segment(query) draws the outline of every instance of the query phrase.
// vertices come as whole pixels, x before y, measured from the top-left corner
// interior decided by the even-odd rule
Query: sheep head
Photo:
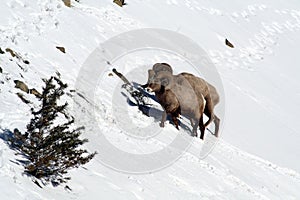
[[[153,71],[155,70],[149,70],[148,73],[149,76],[151,76],[151,80],[149,81],[148,90],[148,91],[153,92],[162,92],[167,89],[170,89],[171,87],[171,83],[173,80],[173,75],[172,75],[168,72],[161,72],[157,74]]]

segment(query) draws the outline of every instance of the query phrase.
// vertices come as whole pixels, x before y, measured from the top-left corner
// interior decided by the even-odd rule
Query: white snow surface
[[[74,88],[79,71],[90,54],[102,43],[112,37],[124,32],[141,28],[159,28],[171,30],[188,36],[206,51],[219,72],[224,87],[226,106],[224,123],[221,129],[221,136],[212,152],[204,159],[198,159],[203,142],[198,138],[193,138],[192,146],[173,164],[158,171],[145,174],[132,174],[116,171],[103,165],[98,155],[89,163],[82,167],[70,171],[71,180],[67,184],[73,191],[66,190],[63,186],[54,187],[50,185],[40,188],[32,182],[31,178],[23,174],[23,167],[15,162],[18,157],[1,138],[0,141],[0,200],[23,199],[175,199],[300,199],[300,126],[298,112],[300,108],[299,53],[300,37],[300,2],[295,0],[286,1],[276,0],[269,1],[247,0],[242,1],[232,0],[219,1],[191,0],[128,0],[128,4],[122,8],[108,0],[81,0],[80,3],[72,1],[73,6],[69,9],[59,0],[4,0],[0,5],[0,46],[2,50],[10,47],[23,58],[31,62],[28,66],[8,53],[0,54],[0,66],[3,71],[0,75],[0,135],[6,130],[17,128],[24,131],[30,119],[30,107],[22,102],[15,93],[20,91],[14,87],[14,80],[21,80],[29,86],[41,90],[42,84],[41,78],[47,78],[59,71],[63,79],[70,87]],[[121,81],[114,76],[107,76],[111,69],[104,69],[106,77],[98,83],[95,96],[97,111],[96,116],[102,133],[88,132],[94,128],[86,121],[82,121],[87,129],[82,135],[90,141],[86,146],[90,151],[101,151],[101,145],[96,142],[101,133],[115,146],[131,153],[139,154],[152,152],[167,146],[172,138],[179,134],[185,134],[189,137],[187,131],[177,131],[172,124],[167,123],[161,136],[138,142],[118,128],[113,117],[112,99],[114,95],[111,91],[120,86]],[[125,72],[136,66],[150,66],[156,62],[169,62],[177,72],[186,71],[183,60],[164,52],[137,52],[116,61],[119,70]],[[143,115],[134,107],[129,107],[131,117],[138,128],[149,125],[158,126],[158,120]],[[145,83],[147,75],[147,71],[133,81]],[[225,37],[234,44],[235,48],[230,48],[225,45]],[[120,104],[127,105],[121,95],[116,101]],[[66,48],[65,55],[55,47],[62,46]],[[34,97],[26,95],[36,106]],[[72,99],[67,98],[70,104]]]

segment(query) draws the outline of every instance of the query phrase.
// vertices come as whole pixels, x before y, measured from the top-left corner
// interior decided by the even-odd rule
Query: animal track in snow
[[[128,16],[124,16],[124,13],[121,13],[117,11],[114,7],[110,5],[102,8],[97,8],[91,7],[81,4],[77,4],[75,8],[84,13],[87,14],[91,15],[95,17],[105,24],[103,28],[103,23],[101,28],[99,27],[101,30],[101,33],[106,35],[111,38],[111,34],[105,32],[107,31],[104,30],[114,30],[119,29],[122,27],[126,27],[127,30],[135,29],[138,28],[143,27],[143,24],[135,19],[133,19]],[[172,0],[172,2],[175,1],[176,0]],[[118,26],[121,25],[123,26]]]
[[[35,13],[30,13],[29,9],[33,9],[27,6],[26,1],[25,3],[21,1],[12,0],[6,4],[12,9],[19,9],[18,7],[23,7],[20,9],[28,9],[28,10],[25,14],[21,15],[17,12],[12,14],[13,21],[9,21],[7,25],[0,27],[1,36],[0,34],[1,41],[1,45],[4,46],[11,43],[17,45],[20,40],[28,41],[31,36],[35,36],[39,35],[44,31],[48,31],[52,29],[57,28],[58,24],[58,15],[61,10],[60,3],[56,2],[48,1],[43,1],[39,0],[36,5],[41,12]],[[22,30],[28,30],[25,32]]]
[[[178,5],[178,2],[175,0],[168,0],[166,1],[168,5]]]
[[[247,46],[237,46],[237,52],[233,55],[227,55],[228,51],[223,51],[213,50],[209,51],[212,61],[216,64],[222,63],[223,66],[225,61],[226,68],[235,69],[241,68],[247,70],[252,71],[254,70],[253,63],[264,60],[265,56],[273,54],[274,47],[278,45],[278,41],[281,35],[289,31],[293,32],[299,30],[300,26],[300,11],[291,9],[271,9],[268,5],[262,4],[253,4],[246,6],[246,8],[238,11],[230,12],[202,5],[198,1],[184,0],[184,5],[190,9],[194,10],[195,9],[201,12],[204,12],[210,15],[219,16],[225,16],[234,23],[242,23],[246,25],[251,24],[253,22],[257,23],[257,16],[264,15],[267,13],[268,18],[264,21],[259,22],[259,27],[260,29],[249,38]],[[277,21],[269,21],[269,16],[275,17],[279,19]],[[278,15],[283,16],[279,18]],[[287,18],[285,21],[283,17]],[[240,61],[242,57],[242,64]]]
[[[264,4],[260,5],[255,4],[253,5],[248,5],[246,9],[240,11],[236,11],[231,13],[226,13],[225,15],[229,17],[231,21],[236,22],[238,22],[242,20],[250,21],[250,20],[253,16],[257,16],[258,12],[260,12],[265,11],[268,7],[265,5]]]
[[[227,190],[242,191],[253,198],[258,199],[268,199],[263,194],[258,191],[244,180],[241,179],[237,176],[232,173],[226,164],[224,165],[218,166],[211,164],[211,162],[205,160],[199,160],[199,159],[195,152],[191,152],[190,150],[185,154],[183,155],[184,161],[185,162],[192,162],[203,170],[204,171],[199,171],[199,173],[207,173],[213,176],[214,178],[219,179],[225,182],[228,187]],[[237,156],[239,152],[235,152],[238,151],[234,149],[230,149],[233,151],[227,151],[227,148],[230,148],[230,145],[227,144],[222,141],[220,141],[218,147],[213,151],[217,151],[221,153],[221,154],[226,153],[226,157],[230,157],[231,156],[235,159],[240,159]],[[222,191],[215,190],[217,191],[214,191],[219,194],[217,195],[222,195]],[[218,161],[218,159],[214,159],[214,155],[208,156],[215,160],[213,161]],[[247,157],[245,154],[245,158],[247,161]],[[175,182],[178,183],[177,179]],[[225,193],[225,189],[223,192]]]
[[[225,62],[226,68],[235,69],[241,68],[247,70],[253,71],[254,69],[253,63],[264,59],[264,57],[273,53],[274,49],[278,44],[279,39],[281,35],[285,33],[299,31],[300,27],[300,11],[292,10],[285,10],[279,11],[280,10],[271,11],[271,16],[284,15],[285,19],[278,19],[281,21],[272,21],[266,22],[264,21],[260,22],[260,30],[254,33],[252,37],[248,39],[248,46],[243,46],[237,47],[237,52],[235,52],[235,55],[231,55],[226,51],[210,50],[209,53],[213,62],[218,65],[220,63],[224,64],[224,60]],[[235,12],[233,15],[237,17],[240,15]],[[238,62],[242,57],[243,63]],[[264,9],[268,7],[262,7],[259,9]]]

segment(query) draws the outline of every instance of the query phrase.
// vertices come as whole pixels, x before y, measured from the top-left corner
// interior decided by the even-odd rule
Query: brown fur
[[[161,85],[159,81],[155,81],[155,76],[156,74],[154,70],[148,70],[148,77],[152,77],[148,79],[147,88],[150,84],[152,90],[155,92],[155,95],[158,100],[163,108],[164,108],[164,112],[163,112],[161,121],[160,126],[164,128],[164,123],[166,120],[167,114],[169,114],[172,116],[172,120],[178,130],[178,123],[177,116],[178,118],[180,113],[181,114],[179,102],[173,92],[169,90],[165,90],[165,86]]]
[[[181,114],[185,115],[193,121],[198,122],[193,124],[193,134],[197,136],[197,127],[200,126],[201,134],[201,139],[203,139],[205,127],[203,124],[202,116],[204,111],[205,105],[205,101],[202,95],[198,96],[193,89],[187,80],[181,75],[177,75],[175,76],[168,72],[159,72],[157,75],[153,70],[149,70],[149,76],[153,77],[150,81],[148,86],[155,94],[159,102],[162,106],[164,108],[164,112],[162,116],[161,126],[163,126],[167,114],[170,114],[175,125],[178,129],[178,124],[177,117]]]
[[[195,76],[192,74],[184,72],[185,73],[178,74],[186,78],[197,95],[199,97],[203,96],[206,101],[205,109],[204,112],[206,116],[208,116],[209,120],[205,123],[205,127],[206,127],[213,121],[214,121],[215,127],[215,136],[218,137],[218,135],[220,120],[214,113],[214,106],[218,104],[220,99],[217,91],[216,88],[207,82],[205,80]],[[148,87],[149,83],[149,81],[156,75],[154,74],[158,74],[161,72],[168,72],[172,75],[173,71],[170,65],[166,63],[156,63],[153,67],[153,68],[154,73],[148,74],[148,80],[147,84],[143,85],[144,88]],[[192,120],[190,124],[193,124]]]
[[[201,93],[206,101],[206,106],[204,112],[207,117],[208,115],[209,120],[205,123],[205,127],[206,127],[213,121],[214,121],[215,127],[215,136],[218,137],[219,126],[220,120],[214,113],[214,109],[215,105],[219,103],[219,96],[217,92],[215,87],[205,81],[205,80],[195,76],[192,74],[184,72],[185,73],[181,73],[187,80],[198,95],[201,95],[198,93]]]

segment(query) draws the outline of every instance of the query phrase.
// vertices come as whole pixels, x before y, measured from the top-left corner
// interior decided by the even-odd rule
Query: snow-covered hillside
[[[59,0],[4,0],[0,6],[0,47],[4,52],[0,54],[0,138],[3,138],[6,132],[15,128],[24,131],[30,118],[29,106],[23,103],[16,93],[21,91],[14,87],[14,80],[21,80],[31,88],[42,89],[42,78],[47,78],[58,71],[71,90],[80,84],[84,84],[81,94],[92,99],[75,98],[75,103],[72,98],[67,99],[70,104],[75,106],[74,114],[81,116],[76,120],[87,128],[83,136],[89,139],[88,150],[100,152],[92,161],[83,167],[70,171],[72,179],[68,184],[72,191],[59,187],[46,186],[42,189],[36,186],[29,177],[22,175],[23,167],[15,162],[18,158],[5,142],[5,138],[0,140],[0,199],[190,199],[300,199],[300,140],[298,118],[300,107],[299,56],[297,55],[300,43],[300,4],[297,0],[285,1],[232,0],[222,1],[188,0],[128,0],[128,5],[121,8],[109,0],[88,0],[72,1],[73,6],[69,9]],[[202,153],[206,143],[215,142],[215,138],[207,132],[204,142],[189,136],[189,121],[182,118],[182,126],[179,132],[169,122],[162,131],[158,124],[161,108],[157,104],[152,117],[146,117],[134,107],[129,105],[120,90],[121,82],[116,76],[110,74],[113,66],[122,72],[136,72],[127,75],[131,80],[143,84],[147,77],[147,70],[156,62],[169,62],[176,73],[186,71],[202,75],[201,70],[191,68],[188,62],[179,56],[163,50],[144,49],[132,52],[110,61],[112,65],[100,65],[99,49],[105,51],[103,44],[109,39],[122,33],[143,28],[166,29],[189,37],[205,51],[220,75],[223,85],[225,97],[221,96],[222,103],[216,107],[216,113],[222,117],[222,107],[225,106],[225,116],[222,120],[221,136],[212,152],[203,159]],[[104,140],[109,142],[114,147],[134,156],[130,160],[113,150],[107,152]],[[144,156],[166,148],[172,157],[158,157]],[[19,55],[14,57],[4,50],[9,47]],[[103,73],[95,83],[89,75]],[[230,48],[224,44],[226,38],[236,47]],[[173,148],[172,143],[175,138],[181,139]],[[67,53],[63,53],[55,47],[64,47]],[[148,167],[160,160],[160,166]],[[32,96],[24,94],[27,98],[34,101]],[[91,71],[85,74],[86,65]],[[89,86],[95,87],[95,91],[90,90]],[[185,149],[181,144],[189,144]],[[111,155],[111,160],[104,155]],[[207,80],[212,83],[216,80]]]

